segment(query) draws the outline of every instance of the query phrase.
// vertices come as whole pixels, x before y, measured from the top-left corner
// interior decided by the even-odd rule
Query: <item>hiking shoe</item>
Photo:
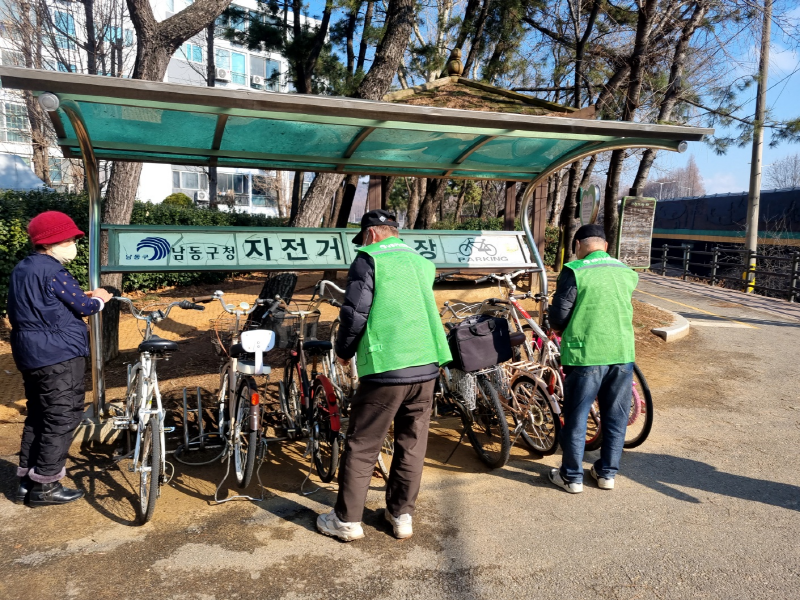
[[[551,469],[548,474],[549,480],[555,485],[563,489],[569,493],[574,494],[581,493],[583,490],[583,484],[580,482],[567,482],[561,477],[559,469]]]
[[[360,522],[344,522],[339,519],[334,510],[332,510],[328,513],[322,514],[318,516],[316,524],[319,532],[329,536],[334,537],[346,542],[364,538],[365,536]]]
[[[384,515],[386,520],[392,525],[394,536],[398,539],[405,539],[410,537],[413,535],[412,524],[412,516],[409,514],[403,514],[398,517],[394,517],[386,508]]]
[[[596,471],[594,465],[591,468],[591,473],[592,477],[596,480],[599,488],[603,490],[614,490],[614,478],[608,478],[600,477]]]

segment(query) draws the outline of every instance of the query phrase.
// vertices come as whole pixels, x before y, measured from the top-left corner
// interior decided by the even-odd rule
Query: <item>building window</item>
[[[64,177],[63,166],[63,159],[59,157],[51,157],[49,159],[49,172],[50,180],[53,185],[57,185],[63,183]]]
[[[20,52],[10,50],[2,49],[2,64],[5,66],[25,66],[24,55]]]
[[[208,188],[207,174],[195,171],[173,171],[173,188],[188,190],[207,190]]]
[[[73,16],[71,14],[58,10],[54,12],[54,21],[57,32],[55,36],[57,46],[62,49],[75,49],[75,44],[73,40],[75,36],[75,24]]]
[[[218,173],[218,191],[221,195],[231,190],[232,190],[234,194],[249,194],[249,179],[248,175],[224,173]]]
[[[5,102],[4,107],[5,137],[5,141],[11,142],[26,143],[30,143],[30,135],[28,130],[27,113],[24,105]]]
[[[230,51],[221,49],[217,49],[215,52],[215,68],[230,70],[231,66],[231,55]]]
[[[185,43],[182,47],[182,51],[184,56],[188,61],[198,63],[203,63],[203,48],[195,44],[189,43]]]
[[[232,51],[231,56],[231,68],[232,82],[236,84],[243,85],[247,85],[246,59],[246,55]]]
[[[124,30],[124,43],[126,47],[130,47],[134,45],[134,39],[133,30],[129,29],[125,29],[127,30]]]

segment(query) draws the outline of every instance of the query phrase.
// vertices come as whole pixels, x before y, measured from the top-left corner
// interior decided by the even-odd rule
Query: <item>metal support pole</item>
[[[530,203],[534,193],[538,181],[534,181],[527,186],[524,192],[521,207],[520,219],[528,244],[537,267],[541,269],[540,276],[540,292],[543,296],[547,297],[548,287],[547,276],[544,263],[540,254],[536,243],[532,234],[529,213]]]
[[[689,266],[690,258],[691,246],[684,244],[683,247],[683,273],[682,278],[685,282],[687,275]]]
[[[800,281],[800,252],[794,252],[793,256],[790,279],[789,294],[789,302],[794,302],[799,292],[798,285]]]
[[[717,279],[717,274],[719,251],[719,247],[715,246],[712,250],[713,252],[712,256],[711,283],[712,286],[716,285]]]
[[[69,119],[80,145],[88,191],[89,201],[89,266],[88,273],[90,290],[100,287],[100,247],[101,201],[98,163],[94,153],[90,137],[77,102],[66,100],[59,103]],[[104,418],[105,400],[105,386],[102,335],[102,314],[98,313],[89,317],[90,343],[91,355],[94,417]]]
[[[662,276],[666,276],[666,271],[668,259],[668,250],[669,248],[667,244],[662,245]]]

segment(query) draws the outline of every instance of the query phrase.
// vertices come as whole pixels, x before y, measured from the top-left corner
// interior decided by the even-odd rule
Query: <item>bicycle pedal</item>
[[[118,430],[123,430],[129,428],[130,421],[126,419],[114,419],[112,422],[112,428]]]
[[[171,433],[175,431],[176,429],[176,427],[164,427],[163,430],[166,433]]]

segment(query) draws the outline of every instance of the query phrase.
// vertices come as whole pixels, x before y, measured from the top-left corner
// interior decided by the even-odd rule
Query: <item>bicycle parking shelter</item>
[[[358,99],[213,88],[0,66],[0,80],[4,88],[32,91],[51,119],[64,157],[83,159],[89,197],[89,287],[99,287],[101,272],[184,270],[242,270],[346,268],[352,258],[351,232],[340,230],[277,228],[273,229],[170,227],[109,225],[110,265],[100,265],[101,203],[98,160],[104,160],[339,173],[347,174],[528,182],[521,205],[522,232],[409,232],[402,235],[425,255],[437,241],[442,259],[432,258],[439,268],[485,268],[532,266],[539,275],[541,290],[547,292],[547,281],[539,245],[543,244],[544,220],[543,184],[551,174],[577,160],[612,149],[647,148],[684,152],[689,141],[700,141],[714,130],[679,126],[500,113],[406,105]],[[90,317],[92,375],[95,416],[102,416],[105,397],[101,314]],[[232,249],[221,262],[191,259],[190,244],[180,245],[180,238],[218,236],[221,249]],[[297,234],[317,252],[313,263],[290,258],[299,245],[281,241]],[[508,258],[506,262],[470,260],[474,244]],[[536,195],[537,200],[533,234],[529,209]],[[183,248],[185,259],[177,260],[174,248]],[[332,252],[330,262],[316,260]]]

